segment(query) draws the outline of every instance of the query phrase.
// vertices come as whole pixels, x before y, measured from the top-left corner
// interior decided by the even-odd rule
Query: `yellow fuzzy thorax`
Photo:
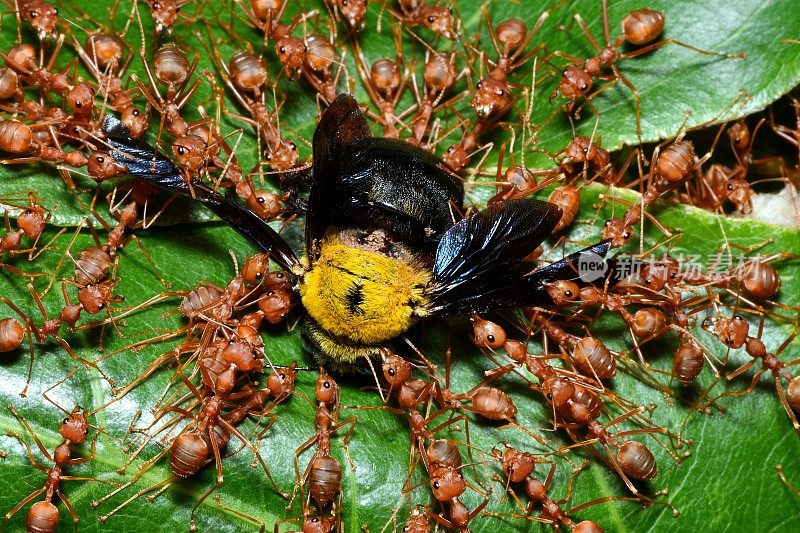
[[[303,275],[299,284],[299,290],[303,304],[311,318],[327,333],[355,344],[373,344],[382,342],[400,335],[410,328],[426,303],[424,292],[430,280],[430,273],[417,263],[398,260],[376,252],[353,247],[342,242],[337,234],[326,236],[322,243],[319,257],[308,272]]]

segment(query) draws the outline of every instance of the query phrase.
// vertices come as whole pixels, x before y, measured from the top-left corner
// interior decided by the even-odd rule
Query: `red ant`
[[[333,13],[334,17],[338,20],[340,16],[344,19],[349,29],[355,33],[359,33],[365,28],[365,19],[368,0],[326,0],[326,5],[329,11]]]
[[[400,12],[390,9],[389,12],[399,20],[404,26],[413,26],[422,25],[435,33],[444,37],[449,40],[456,40],[459,36],[458,28],[456,26],[456,19],[453,17],[452,8],[438,5],[430,5],[424,0],[400,0],[399,4]]]
[[[330,455],[330,438],[332,434],[346,425],[351,426],[343,440],[346,447],[357,420],[355,416],[342,421],[338,421],[339,386],[327,373],[324,368],[320,368],[320,374],[316,384],[316,397],[319,404],[315,415],[316,433],[296,450],[294,457],[295,472],[298,480],[295,490],[299,487],[304,508],[307,504],[304,489],[307,480],[309,487],[309,498],[313,498],[320,510],[328,503],[338,501],[341,496],[341,465]],[[303,452],[315,444],[317,448],[302,476],[300,474],[299,459]],[[334,510],[340,506],[333,503]]]
[[[345,68],[344,63],[344,51],[337,61],[336,55],[333,32],[328,40],[318,34],[310,34],[305,37],[306,54],[304,60],[302,71],[305,78],[326,104],[330,104],[338,95],[338,88],[339,80]],[[332,68],[333,63],[337,63],[336,73],[332,74]]]
[[[156,26],[156,30],[159,34],[165,31],[167,34],[171,34],[174,25],[179,17],[182,16],[190,21],[195,20],[180,12],[181,8],[189,3],[192,0],[145,0],[149,7]]]
[[[74,522],[76,533],[78,529],[78,517],[73,507],[61,489],[60,482],[64,480],[96,480],[92,478],[69,476],[63,474],[64,467],[77,465],[93,460],[95,451],[93,442],[90,456],[73,458],[72,444],[82,444],[87,437],[88,427],[85,410],[79,406],[75,407],[62,422],[59,431],[63,439],[51,456],[25,419],[10,404],[9,409],[31,435],[40,451],[48,461],[53,463],[53,467],[47,468],[36,461],[29,446],[18,433],[8,433],[24,445],[31,465],[48,475],[45,485],[28,495],[4,516],[3,529],[13,515],[34,499],[43,494],[45,499],[34,504],[27,513],[25,524],[27,530],[45,533],[55,533],[61,515],[53,501],[55,495],[64,503]]]
[[[742,319],[735,316],[730,319],[717,319],[714,324],[714,332],[725,344],[731,348],[745,347],[746,352],[752,359],[727,375],[727,379],[731,380],[742,375],[761,359],[762,367],[754,375],[748,387],[744,390],[723,392],[717,399],[729,396],[741,396],[751,393],[758,384],[763,374],[767,371],[771,372],[777,394],[795,429],[800,433],[800,424],[792,406],[800,406],[800,380],[789,373],[785,368],[800,364],[800,358],[784,364],[777,356],[791,344],[798,334],[798,325],[796,320],[793,333],[776,349],[772,352],[768,351],[762,339],[765,317],[762,313],[756,337],[747,336],[748,323]],[[784,388],[781,378],[788,383],[788,389]]]
[[[157,138],[159,140],[164,126],[173,137],[179,137],[187,134],[188,124],[180,115],[180,111],[187,103],[199,86],[201,81],[198,77],[189,85],[190,80],[199,60],[198,54],[190,64],[185,53],[174,44],[166,44],[158,49],[153,58],[153,72],[142,54],[142,60],[152,91],[148,89],[134,73],[131,77],[151,106],[158,111],[161,116]],[[166,95],[162,96],[156,84],[156,79],[167,87]]]
[[[602,49],[579,14],[575,14],[574,19],[578,24],[597,55],[585,60],[563,52],[557,51],[552,54],[568,59],[571,63],[562,73],[561,80],[558,88],[551,96],[551,101],[559,93],[570,101],[565,108],[570,115],[579,118],[580,107],[574,108],[578,98],[585,97],[587,102],[618,80],[623,82],[633,94],[635,103],[637,135],[641,140],[641,117],[638,91],[630,81],[616,66],[619,61],[643,55],[668,44],[675,44],[705,55],[715,55],[727,58],[742,58],[745,54],[725,54],[706,51],[673,39],[664,39],[654,42],[662,32],[665,24],[665,16],[663,12],[647,8],[635,10],[627,14],[622,21],[622,34],[612,43],[609,28],[607,0],[602,0],[602,16],[605,45]],[[593,84],[593,78],[614,80],[612,83],[590,94]],[[621,53],[619,47],[626,42],[641,47],[629,52]],[[612,70],[610,74],[603,74],[604,69]]]
[[[403,63],[402,46],[400,40],[400,27],[395,27],[396,60],[386,59],[385,58],[374,61],[369,69],[362,49],[358,42],[353,43],[356,49],[356,64],[367,92],[375,106],[379,109],[378,115],[368,110],[367,115],[374,119],[383,129],[383,136],[389,138],[399,138],[400,129],[405,127],[397,113],[396,108],[408,80],[408,75]]]

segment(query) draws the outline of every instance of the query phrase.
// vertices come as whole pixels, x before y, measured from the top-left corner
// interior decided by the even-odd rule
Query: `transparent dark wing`
[[[453,314],[499,308],[528,305],[527,284],[523,275],[532,269],[531,264],[522,262],[550,233],[560,218],[561,210],[555,205],[535,200],[513,200],[497,203],[478,213],[457,223],[444,234],[438,246],[433,272],[433,288],[430,293],[429,313],[438,314]]]
[[[352,169],[363,163],[363,158],[370,145],[372,138],[367,122],[356,100],[352,95],[344,93],[338,96],[323,114],[314,134],[313,141],[313,173],[308,206],[305,237],[308,256],[315,257],[313,251],[317,242],[333,222],[336,209],[347,206],[338,206],[335,200],[339,182],[346,173],[344,169]]]
[[[200,182],[193,182],[190,187],[182,174],[171,161],[145,142],[132,139],[123,125],[108,115],[104,124],[104,129],[112,158],[127,169],[128,173],[136,178],[147,182],[163,190],[192,197],[202,203],[236,231],[264,252],[270,253],[273,259],[284,268],[290,271],[300,263],[284,239],[264,221],[240,203],[225,197]]]
[[[524,277],[528,293],[538,299],[540,304],[553,304],[545,289],[545,284],[558,280],[574,281],[579,287],[591,285],[602,287],[606,285],[612,286],[620,280],[615,274],[616,264],[614,260],[607,260],[606,256],[611,247],[611,240],[606,240],[570,254],[561,260],[536,270]]]
[[[110,115],[106,115],[103,125],[110,156],[119,164],[125,167],[130,175],[148,182],[161,189],[176,193],[191,195],[190,190],[182,174],[168,158],[143,141],[131,138],[129,132],[119,120]]]
[[[195,194],[195,198],[246,239],[263,251],[270,254],[272,259],[286,270],[291,271],[300,264],[293,251],[282,237],[263,220],[247,208],[238,202],[225,197],[201,183],[193,183],[192,188]]]

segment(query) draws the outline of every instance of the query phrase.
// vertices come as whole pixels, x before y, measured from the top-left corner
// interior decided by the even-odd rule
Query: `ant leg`
[[[1,529],[5,530],[5,527],[10,519],[22,508],[35,498],[44,493],[46,489],[44,487],[39,489],[38,489],[25,498],[20,502],[5,515]]]
[[[11,404],[8,408],[10,412],[14,415],[31,435],[40,451],[49,461],[54,462],[53,458],[47,449],[43,445],[28,423],[28,421],[15,410]],[[28,450],[29,457],[32,463],[35,467],[37,463],[34,461],[29,449]]]
[[[98,516],[98,521],[103,524],[113,515],[120,510],[138,498],[163,486],[169,486],[177,477],[171,474],[170,476],[158,482],[151,486],[141,490],[104,515]],[[116,490],[105,497],[104,499],[135,483],[134,481],[121,486]],[[99,504],[102,500],[92,502],[92,506],[96,507],[95,503]]]

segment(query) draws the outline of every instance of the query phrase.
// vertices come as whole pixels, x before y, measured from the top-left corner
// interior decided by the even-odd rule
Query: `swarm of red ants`
[[[539,527],[585,532],[603,531],[602,509],[619,505],[660,508],[681,520],[658,473],[690,459],[693,442],[684,429],[690,417],[710,416],[769,382],[793,427],[799,431],[800,379],[792,370],[799,309],[780,301],[781,270],[798,264],[797,250],[763,254],[752,245],[745,260],[709,271],[688,271],[669,251],[684,235],[649,213],[654,205],[676,201],[721,214],[749,214],[758,193],[753,170],[769,163],[789,192],[798,178],[797,161],[775,155],[767,162],[753,155],[757,140],[765,131],[800,149],[800,104],[792,100],[798,121],[791,127],[767,113],[712,128],[712,149],[700,156],[683,130],[658,146],[641,145],[618,156],[602,148],[599,136],[576,136],[540,171],[514,162],[515,154],[535,150],[536,127],[524,115],[538,97],[557,104],[551,120],[603,122],[591,101],[610,86],[625,86],[635,111],[630,127],[641,138],[638,91],[625,75],[625,66],[668,45],[727,62],[742,59],[736,50],[709,51],[661,36],[669,20],[659,11],[642,7],[625,15],[617,38],[603,0],[604,36],[596,40],[579,14],[567,30],[584,33],[595,53],[582,58],[550,49],[536,37],[549,12],[527,24],[518,18],[495,20],[488,9],[479,12],[484,39],[471,36],[453,5],[422,1],[329,0],[303,12],[286,0],[235,0],[215,5],[197,0],[153,0],[109,8],[107,21],[38,0],[5,0],[18,31],[16,45],[0,53],[0,148],[6,165],[39,164],[76,195],[85,181],[98,187],[73,238],[48,223],[58,207],[32,190],[0,197],[6,214],[0,246],[3,275],[23,291],[1,291],[0,352],[15,354],[27,373],[20,396],[43,389],[41,409],[65,413],[55,451],[27,420],[23,409],[8,405],[8,417],[19,430],[8,430],[1,449],[43,472],[37,488],[5,513],[4,529],[53,532],[71,527],[130,527],[146,517],[122,517],[129,505],[189,486],[193,499],[170,504],[190,509],[186,528],[206,530],[206,511],[213,507],[231,522],[214,521],[213,530],[266,529],[323,532],[377,529],[408,532]],[[291,362],[269,337],[295,336],[302,307],[289,273],[277,268],[267,252],[248,256],[225,285],[212,284],[196,271],[195,287],[169,287],[133,303],[118,288],[127,261],[143,259],[153,278],[169,285],[137,235],[146,234],[174,200],[144,180],[125,180],[132,168],[115,157],[103,125],[106,115],[117,117],[129,134],[167,157],[190,187],[209,187],[244,205],[261,219],[288,232],[305,217],[306,202],[294,179],[312,165],[301,136],[281,120],[294,101],[320,114],[345,91],[369,95],[360,104],[376,136],[402,140],[436,155],[473,190],[491,190],[489,205],[538,195],[561,209],[547,253],[540,245],[532,259],[548,265],[591,239],[580,238],[582,195],[601,186],[600,200],[619,209],[597,235],[613,249],[631,244],[631,271],[613,283],[547,282],[545,291],[554,304],[472,316],[411,332],[367,363],[366,377],[328,372],[304,354]],[[379,447],[387,435],[370,435],[360,421],[375,415],[408,430],[391,443],[407,458],[391,474],[369,471],[347,445],[360,440]],[[225,466],[250,453],[250,507],[277,517],[267,523],[219,495],[220,488],[242,474]],[[149,415],[138,412],[124,434],[113,434],[108,414],[160,376]],[[126,330],[140,314],[179,312],[181,326],[134,341]],[[588,468],[619,477],[621,493],[575,502]],[[64,405],[59,392],[87,372],[108,399],[87,405]],[[358,506],[356,494],[383,482],[398,488],[382,517]],[[66,370],[60,380],[40,382],[41,347],[55,343]],[[119,382],[108,364],[144,349],[160,353]],[[78,464],[96,462],[98,436],[104,448],[117,447],[119,474],[96,465],[90,478]],[[363,40],[378,31],[397,49],[394,56],[368,61]],[[304,421],[291,449],[274,445],[290,409]],[[614,389],[618,371],[655,393],[656,403]],[[109,352],[99,332],[93,353],[73,348],[107,326],[125,346]],[[93,485],[92,517],[78,512],[70,502],[80,483]],[[686,420],[656,424],[658,411],[683,403]],[[652,347],[672,347],[669,369],[647,362]],[[785,337],[773,346],[761,340],[765,323],[779,325]],[[339,387],[356,390],[370,405],[340,403]],[[561,78],[553,95],[535,94],[535,80]],[[257,146],[258,160],[247,166],[240,155],[248,137]],[[633,202],[614,197],[613,186],[641,191]],[[63,300],[53,288],[60,268],[75,268],[63,282]],[[205,49],[188,49],[179,36],[192,33]],[[112,224],[99,214],[108,186]],[[466,374],[455,367],[469,357],[482,360]],[[617,324],[616,339],[603,336],[608,317]],[[233,133],[222,133],[221,115],[239,126]],[[730,163],[709,160],[730,145]],[[797,493],[779,466],[773,476]],[[516,404],[541,406],[537,414],[525,414]],[[240,49],[227,55],[219,51],[224,40]],[[75,250],[89,232],[95,244]],[[469,341],[456,338],[469,320]],[[737,248],[727,241],[716,258]],[[214,68],[197,67],[202,54]]]

